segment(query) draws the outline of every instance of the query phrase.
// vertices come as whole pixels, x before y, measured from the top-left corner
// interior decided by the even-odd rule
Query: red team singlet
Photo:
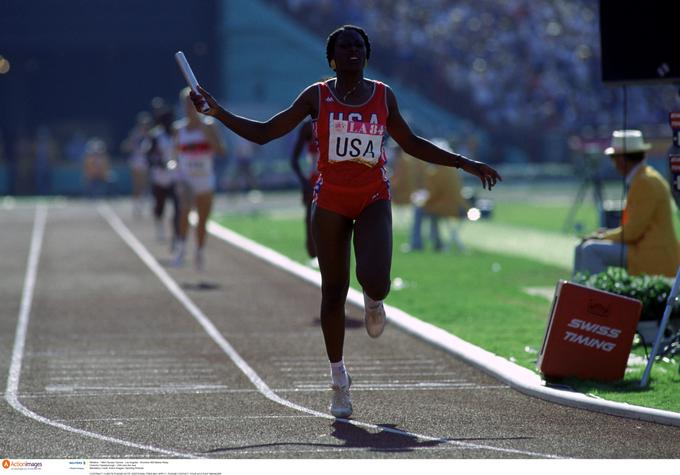
[[[390,199],[389,184],[385,168],[386,158],[384,147],[384,137],[388,113],[385,84],[377,81],[367,80],[375,86],[370,98],[363,104],[354,106],[345,104],[333,95],[326,82],[318,83],[319,93],[319,116],[313,123],[313,130],[319,149],[318,171],[320,175],[314,189],[314,202],[320,207],[355,220],[367,206],[377,201]]]

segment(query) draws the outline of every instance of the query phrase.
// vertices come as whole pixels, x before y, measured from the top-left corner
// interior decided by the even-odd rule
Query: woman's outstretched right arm
[[[318,97],[317,86],[313,85],[303,91],[296,99],[291,106],[264,122],[253,120],[235,115],[222,107],[206,90],[199,86],[200,95],[191,92],[190,96],[197,110],[202,113],[214,117],[235,133],[248,140],[261,145],[287,134],[308,116],[314,115],[317,108]],[[208,105],[208,111],[201,111],[204,104]]]

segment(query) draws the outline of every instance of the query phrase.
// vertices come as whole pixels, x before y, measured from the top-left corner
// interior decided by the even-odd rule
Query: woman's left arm
[[[429,141],[414,134],[400,113],[395,95],[390,88],[386,86],[387,102],[389,112],[387,122],[387,130],[391,137],[398,143],[405,153],[424,161],[435,164],[459,168],[479,178],[484,188],[490,190],[502,178],[495,169],[484,163],[470,159],[459,154],[447,152]]]

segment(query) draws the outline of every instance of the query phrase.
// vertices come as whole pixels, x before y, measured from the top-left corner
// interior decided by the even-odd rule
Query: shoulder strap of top
[[[386,84],[380,81],[376,80],[371,80],[375,85],[376,90],[375,90],[373,99],[377,101],[381,101],[384,105],[389,115],[389,108],[387,102],[387,91]]]

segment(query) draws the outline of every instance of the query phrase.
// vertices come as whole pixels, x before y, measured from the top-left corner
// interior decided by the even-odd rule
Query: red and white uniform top
[[[327,82],[318,82],[319,96],[319,116],[313,123],[313,131],[319,150],[318,170],[323,178],[324,183],[352,187],[360,187],[379,181],[387,181],[384,167],[387,158],[384,145],[387,119],[389,114],[386,99],[386,85],[378,81],[367,80],[374,85],[372,96],[364,103],[359,105],[350,105],[343,103],[332,93]]]
[[[177,132],[177,145],[179,170],[182,177],[193,178],[202,178],[212,176],[213,172],[213,163],[215,152],[204,131],[202,128],[194,128],[180,127]]]

